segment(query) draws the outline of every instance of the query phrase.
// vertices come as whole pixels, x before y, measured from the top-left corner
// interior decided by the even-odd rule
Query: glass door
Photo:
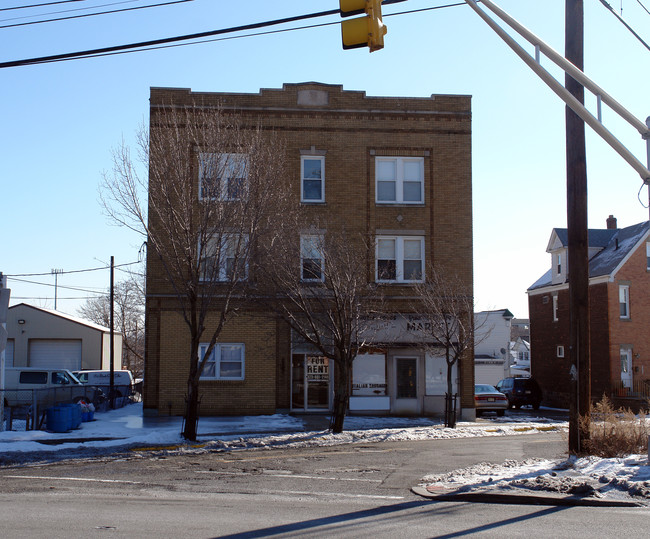
[[[332,372],[329,359],[324,357],[302,354],[294,354],[292,360],[292,409],[308,411],[325,410],[330,410],[330,380]]]

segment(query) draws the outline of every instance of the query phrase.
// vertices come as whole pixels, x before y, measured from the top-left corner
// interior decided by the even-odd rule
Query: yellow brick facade
[[[301,155],[324,155],[325,202],[305,205],[315,222],[327,216],[329,222],[341,223],[348,230],[370,235],[424,236],[425,261],[457,275],[466,283],[468,294],[472,294],[471,100],[469,96],[434,95],[429,98],[369,97],[363,92],[343,90],[340,86],[315,83],[285,84],[282,89],[261,90],[259,94],[198,93],[183,89],[152,88],[151,93],[152,116],[161,104],[216,106],[239,112],[244,121],[279,133],[286,142],[286,164],[291,176],[296,204],[300,204],[300,177]],[[245,344],[245,379],[241,381],[207,381],[201,383],[201,413],[246,415],[291,410],[292,373],[290,333],[287,328],[260,312],[251,311],[233,319],[226,327],[219,341]],[[150,257],[147,269],[147,349],[144,396],[145,410],[152,414],[182,414],[186,389],[189,341],[187,327],[175,310],[169,287],[154,259]],[[382,156],[399,157],[421,157],[424,161],[424,198],[422,204],[377,204],[375,200],[375,159]],[[470,353],[460,364],[460,407],[473,409],[473,357]],[[394,298],[395,310],[406,303],[398,298],[412,294],[412,287],[406,284],[380,285],[388,298]],[[370,261],[369,278],[374,279],[374,261]],[[418,412],[432,414],[432,408],[425,405]]]

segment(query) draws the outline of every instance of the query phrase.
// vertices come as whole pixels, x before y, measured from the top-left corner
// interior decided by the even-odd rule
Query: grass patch
[[[589,433],[589,439],[585,441],[584,446],[588,454],[605,458],[620,457],[632,454],[646,453],[648,449],[648,437],[650,433],[650,423],[647,412],[640,412],[637,416],[629,409],[621,408],[615,409],[609,398],[605,394],[600,401],[591,407],[590,417],[580,417],[580,430]]]

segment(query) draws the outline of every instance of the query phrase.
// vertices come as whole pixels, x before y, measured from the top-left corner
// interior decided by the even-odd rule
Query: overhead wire
[[[48,2],[23,6],[16,6],[0,8],[0,12],[3,11],[7,11],[25,9],[33,8],[38,7],[44,7],[52,5],[64,4],[69,3],[87,1],[85,0],[57,0],[59,1]]]
[[[643,40],[629,25],[621,16],[617,14],[610,4],[605,0],[599,0],[603,6],[605,6],[631,33],[650,51],[650,45]]]
[[[195,1],[193,0],[174,0],[169,2],[153,4],[113,10],[78,15],[33,21],[5,25],[1,25],[0,29],[14,28],[19,27],[45,23],[56,22],[90,17],[111,14],[133,11],[151,8],[168,6],[178,4]],[[85,9],[92,9],[90,8],[82,8]]]
[[[110,265],[106,265],[101,267],[91,268],[77,270],[61,271],[56,272],[58,275],[91,272],[110,269],[111,267]],[[51,272],[36,273],[14,274],[2,274],[8,278],[25,277],[48,276],[54,273],[50,271]],[[138,264],[142,261],[135,261],[112,266],[115,268],[117,268]]]
[[[637,2],[650,16],[650,10],[640,1],[642,0],[637,0]]]
[[[74,52],[6,62],[0,63],[0,68],[17,67],[63,61],[106,56],[135,52],[140,52],[176,46],[181,46],[248,37],[340,24],[339,21],[283,29],[210,40],[195,41],[191,43],[178,43],[182,41],[197,40],[208,37],[251,30],[338,14],[340,10],[336,9],[262,22],[203,32],[122,45],[113,46]],[[466,5],[465,1],[454,3],[382,15],[385,17],[416,13]],[[399,3],[406,0],[386,0],[385,4]]]

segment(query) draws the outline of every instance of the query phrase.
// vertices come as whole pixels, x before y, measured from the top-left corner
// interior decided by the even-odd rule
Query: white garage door
[[[34,339],[29,341],[29,367],[54,368],[73,370],[80,370],[81,366],[81,360],[82,340],[56,340]]]

